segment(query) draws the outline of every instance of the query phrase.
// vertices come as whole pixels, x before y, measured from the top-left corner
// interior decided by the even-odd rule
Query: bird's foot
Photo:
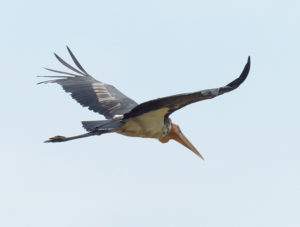
[[[66,137],[62,136],[54,136],[56,137],[52,137],[45,141],[44,140],[45,143],[54,142],[62,142],[66,141]]]

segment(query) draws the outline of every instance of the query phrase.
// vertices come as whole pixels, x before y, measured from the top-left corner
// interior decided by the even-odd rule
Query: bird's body
[[[72,137],[56,136],[44,142],[61,142],[96,135],[115,132],[124,135],[133,137],[154,138],[158,139],[160,142],[165,143],[173,139],[185,146],[203,159],[202,156],[183,134],[178,125],[174,124],[169,117],[173,112],[189,104],[203,100],[213,98],[235,89],[245,80],[249,72],[250,66],[250,56],[243,71],[239,77],[227,85],[219,88],[209,89],[191,93],[180,94],[152,100],[139,104],[129,98],[112,86],[96,80],[85,71],[68,47],[67,48],[69,53],[78,69],[75,68],[67,63],[57,55],[55,54],[56,58],[64,65],[73,71],[74,73],[65,72],[46,68],[48,70],[56,73],[63,74],[63,76],[44,76],[56,79],[47,81],[40,83],[57,83],[61,85],[66,92],[70,93],[73,98],[82,105],[96,112],[105,116],[107,120],[91,121],[83,121],[82,125],[89,132],[84,134]]]
[[[164,108],[152,111],[127,119],[124,124],[116,131],[119,133],[123,135],[135,137],[154,138],[160,139],[161,138],[167,134],[170,129],[170,124],[169,122],[165,122],[163,118],[159,117],[166,114],[168,110],[167,108]]]

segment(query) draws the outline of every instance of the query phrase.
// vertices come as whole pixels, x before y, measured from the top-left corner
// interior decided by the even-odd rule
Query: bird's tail
[[[112,131],[123,125],[122,121],[110,119],[109,120],[91,121],[83,121],[81,122],[84,129],[85,129],[89,132],[98,131],[98,130],[103,131]]]

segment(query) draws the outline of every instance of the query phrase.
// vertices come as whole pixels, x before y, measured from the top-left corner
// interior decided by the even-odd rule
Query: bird
[[[97,80],[93,77],[84,69],[68,46],[67,50],[76,67],[69,64],[55,53],[54,54],[57,60],[63,65],[71,71],[69,72],[61,71],[48,68],[43,68],[57,75],[53,76],[38,76],[51,79],[37,83],[42,84],[55,83],[61,85],[65,92],[70,93],[71,97],[84,107],[99,114],[104,116],[106,120],[84,121],[81,122],[83,127],[87,132],[79,135],[67,137],[58,135],[50,138],[43,142],[50,143],[63,142],[81,138],[109,133],[118,133],[127,136],[134,137],[153,138],[157,139],[162,143],[166,143],[172,139],[178,142],[193,152],[199,157],[204,160],[201,154],[185,136],[178,125],[171,120],[170,115],[174,112],[190,104],[200,101],[213,98],[233,90],[240,86],[248,76],[250,69],[250,56],[248,56],[247,62],[238,78],[229,83],[225,86],[193,92],[179,94],[155,99],[139,104],[125,95],[112,85]]]

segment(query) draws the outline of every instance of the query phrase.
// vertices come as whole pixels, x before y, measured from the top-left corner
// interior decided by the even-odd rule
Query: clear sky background
[[[122,0],[104,1],[29,1],[3,1],[0,11],[1,34],[0,38],[1,86],[0,92],[1,102],[0,201],[0,225],[7,227],[63,227],[100,226],[113,227],[120,226],[141,227],[156,226],[251,227],[255,226],[292,227],[300,226],[300,179],[299,118],[300,10],[300,1],[253,0],[203,1],[190,0],[180,1],[162,0],[146,1]],[[57,85],[36,85],[40,80],[36,75],[51,75],[41,67],[48,67],[61,70],[65,68],[52,56],[54,51],[70,62],[65,45],[70,47],[88,72],[99,80],[115,85],[121,91],[138,102],[174,94],[222,86],[236,78],[244,67],[249,54],[253,60],[249,78],[237,90],[214,99],[193,104],[173,114],[172,118],[207,160],[202,160],[184,147],[174,142],[162,144],[152,139],[133,138],[112,134],[55,144],[44,144],[43,140],[56,135],[69,136],[84,133],[80,121],[104,118],[83,108]]]

